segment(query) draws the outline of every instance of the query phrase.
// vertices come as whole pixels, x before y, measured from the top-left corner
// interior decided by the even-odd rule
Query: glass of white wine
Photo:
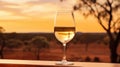
[[[74,15],[72,11],[57,11],[55,18],[54,25],[54,34],[57,40],[61,42],[63,46],[63,56],[62,61],[56,63],[56,64],[61,65],[73,65],[73,63],[72,62],[68,62],[66,56],[66,46],[68,42],[72,40],[75,35],[75,26]]]

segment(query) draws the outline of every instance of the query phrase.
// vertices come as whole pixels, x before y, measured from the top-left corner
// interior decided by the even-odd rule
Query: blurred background
[[[76,23],[76,34],[74,38],[71,42],[68,43],[67,50],[67,59],[70,61],[91,62],[104,62],[108,63],[112,62],[115,63],[119,63],[120,61],[120,45],[119,47],[120,41],[120,1],[118,0],[104,0],[106,1],[98,0],[49,0],[0,0],[0,58],[3,59],[13,59],[34,60],[61,60],[62,56],[62,47],[61,43],[57,41],[54,35],[54,18],[57,10],[73,10],[74,12],[75,19]]]

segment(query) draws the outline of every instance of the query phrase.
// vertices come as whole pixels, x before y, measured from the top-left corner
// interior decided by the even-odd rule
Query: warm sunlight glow
[[[54,24],[54,20],[55,12],[58,10],[64,9],[62,10],[68,9],[72,9],[72,6],[75,4],[76,0],[66,0],[66,3],[62,3],[58,0],[0,0],[0,26],[4,28],[6,31],[7,32],[53,32],[54,26],[53,28]],[[104,32],[104,30],[100,26],[95,19],[91,18],[87,19],[81,15],[79,14],[81,13],[75,13],[76,27],[77,31],[82,32]]]

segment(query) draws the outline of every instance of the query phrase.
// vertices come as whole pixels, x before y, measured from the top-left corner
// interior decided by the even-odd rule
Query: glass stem
[[[66,44],[63,44],[63,57],[62,61],[64,62],[68,61],[66,59]]]

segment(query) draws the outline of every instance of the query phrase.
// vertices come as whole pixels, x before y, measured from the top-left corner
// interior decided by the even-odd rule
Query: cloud
[[[0,11],[0,16],[5,16],[12,15],[12,14],[6,11]]]
[[[23,4],[23,6],[21,5],[11,3],[2,1],[0,1],[0,11],[6,11],[12,13],[12,15],[20,15],[22,10],[25,8]]]
[[[26,15],[26,16],[39,18],[43,19],[44,18],[52,18],[57,10],[57,9],[61,8],[55,4],[49,3],[41,3],[43,4],[38,4],[30,7],[22,11],[22,13]]]
[[[0,11],[0,20],[7,20],[20,19],[25,19],[25,17],[24,16],[20,16],[14,15],[10,12],[6,11]]]
[[[58,0],[33,0],[29,1],[26,3],[34,5],[44,3],[54,3],[54,4],[60,1]]]
[[[5,2],[15,4],[22,4],[30,1],[34,1],[32,0],[2,0],[0,1]]]
[[[69,8],[67,9],[71,8],[71,4],[75,3],[74,2],[74,0],[68,0],[64,3],[62,3],[58,0],[0,0],[0,11],[3,10],[1,11],[6,11],[10,13],[11,13],[11,20],[13,15],[14,17],[12,18],[16,19],[15,16],[18,17],[18,16],[22,17],[20,16],[29,17],[27,18],[32,17],[44,17],[42,18],[47,17],[49,17],[55,13],[55,11],[62,9],[64,9]],[[6,19],[8,18],[10,17],[6,17]],[[67,5],[66,3],[67,1]]]
[[[26,12],[24,13],[29,12],[27,13],[34,12],[32,13],[37,12],[50,12],[57,11],[55,10],[59,8],[60,7],[50,3],[43,3],[45,4],[41,4],[32,6],[22,12]]]

